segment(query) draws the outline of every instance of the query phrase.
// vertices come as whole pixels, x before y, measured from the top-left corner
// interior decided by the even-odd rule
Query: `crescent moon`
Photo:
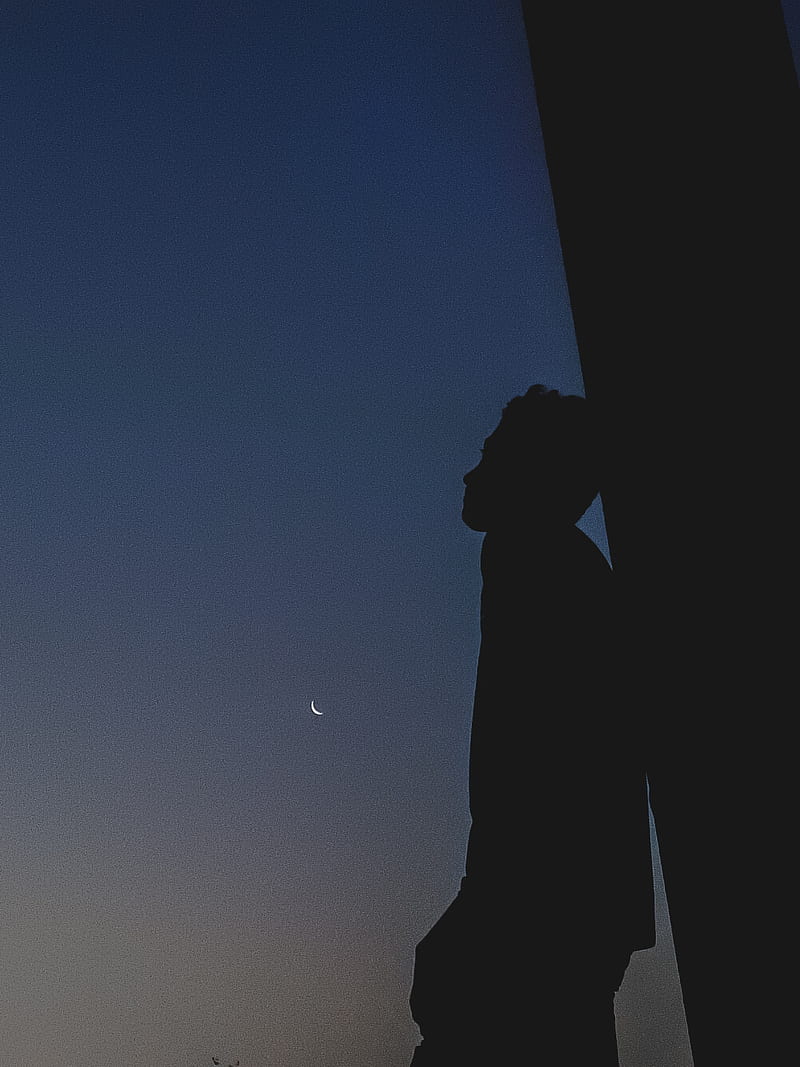
[[[318,715],[322,715],[324,713],[319,711],[315,708],[314,701],[313,699],[311,702],[311,709],[314,714]]]

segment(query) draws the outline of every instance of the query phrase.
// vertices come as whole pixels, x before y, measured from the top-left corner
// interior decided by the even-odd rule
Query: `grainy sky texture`
[[[480,537],[460,524],[461,481],[507,400],[537,380],[571,393],[583,391],[540,137],[522,17],[515,0],[391,0],[25,2],[0,7],[4,77],[0,521],[3,873],[0,879],[0,1050],[13,1067],[199,1067],[216,1054],[252,1067],[406,1067],[417,1035],[407,1007],[414,946],[451,899],[462,872],[467,826],[466,762],[477,647]],[[622,1067],[690,1067],[663,900],[658,947],[635,957],[620,998]],[[597,503],[581,525],[606,550]]]

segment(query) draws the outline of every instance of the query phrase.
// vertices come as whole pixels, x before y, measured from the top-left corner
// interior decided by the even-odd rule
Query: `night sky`
[[[12,1067],[198,1067],[217,1054],[254,1067],[406,1067],[418,1035],[407,1007],[414,947],[458,890],[468,830],[466,765],[477,652],[480,536],[460,523],[462,480],[508,399],[538,381],[567,392],[583,392],[518,0],[342,0],[21,2],[0,9],[4,77],[0,521],[3,867],[0,883],[0,1051]],[[667,919],[659,889],[659,945],[635,956],[618,1002],[622,1067],[691,1067]],[[599,501],[580,525],[607,552]]]

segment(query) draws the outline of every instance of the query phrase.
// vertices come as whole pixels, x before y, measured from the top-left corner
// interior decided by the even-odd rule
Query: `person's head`
[[[598,443],[592,422],[590,403],[583,397],[563,394],[535,384],[524,395],[512,398],[503,409],[500,423],[485,441],[480,462],[464,476],[465,491],[462,518],[471,529],[481,532],[496,528],[513,528],[548,523],[575,523],[587,509],[599,491]]]

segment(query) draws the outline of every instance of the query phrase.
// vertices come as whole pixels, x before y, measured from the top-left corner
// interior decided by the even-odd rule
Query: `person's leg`
[[[415,1048],[410,1067],[483,1067],[501,1063],[494,1056],[480,1051],[477,1045],[456,1044],[448,1037],[441,1041],[428,1036]]]
[[[562,1021],[560,1036],[553,1035],[550,1063],[559,1067],[579,1067],[584,1064],[593,1067],[619,1067],[617,1040],[614,1010],[614,994],[612,990],[592,988],[585,990],[565,990],[565,1001],[562,1012],[552,1021]]]
[[[549,930],[546,937],[521,920],[523,909],[503,908],[496,900],[491,908],[462,892],[417,947],[410,1005],[423,1039],[414,1054],[413,1067],[475,1067],[516,1061],[520,1052],[534,1065],[545,1067],[618,1067],[614,998],[631,954],[611,954],[595,945],[554,938]]]
[[[592,990],[578,991],[567,988],[552,990],[512,1015],[482,1016],[452,1020],[453,1025],[443,1030],[429,1029],[415,1051],[409,1067],[493,1067],[524,1063],[536,1067],[619,1067],[612,992]]]
[[[507,958],[518,961],[516,970],[509,963],[494,970],[495,981],[484,984],[482,1002],[484,1010],[479,1031],[487,1037],[484,1048],[491,1054],[463,1059],[464,1063],[487,1065],[519,1062],[520,1054],[533,1067],[619,1067],[614,998],[623,978],[629,955],[610,957],[593,952],[588,946],[572,946],[568,949],[538,940],[540,951],[535,952],[521,944],[514,946]]]
[[[412,1015],[420,1030],[422,1040],[414,1052],[413,1067],[462,1067],[493,1062],[484,1057],[492,1015],[491,1006],[487,1000],[486,987],[497,981],[495,958],[498,939],[496,929],[471,896],[461,891],[416,948],[412,988],[409,1000]]]
[[[424,1037],[430,1033],[442,1034],[451,1029],[460,1030],[461,1018],[460,1002],[465,991],[465,968],[467,952],[467,932],[462,921],[462,905],[457,897],[416,947],[412,985],[409,1001],[412,1016]]]
[[[588,1063],[592,1067],[619,1067],[614,997],[622,982],[631,953],[609,955],[589,952],[582,965],[568,969],[562,965],[554,969],[554,981],[542,995],[542,1002],[550,1002],[543,1016],[552,1019],[551,1036],[552,1046],[550,1063],[555,1067],[571,1067]],[[580,954],[576,952],[571,958],[580,960]]]

